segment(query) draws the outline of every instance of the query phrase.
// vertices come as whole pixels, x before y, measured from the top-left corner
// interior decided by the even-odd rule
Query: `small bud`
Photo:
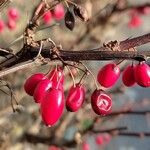
[[[75,25],[75,19],[73,13],[69,10],[68,9],[65,15],[65,24],[68,29],[73,30]]]
[[[78,5],[75,5],[73,11],[74,9],[74,14],[78,17],[83,21],[88,21],[89,19],[88,13],[86,9],[85,8]]]

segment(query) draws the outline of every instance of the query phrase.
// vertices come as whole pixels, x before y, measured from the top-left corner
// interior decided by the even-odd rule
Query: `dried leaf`
[[[69,10],[68,9],[65,15],[65,24],[68,29],[73,30],[75,25],[75,19],[73,13]]]
[[[83,21],[88,21],[89,19],[88,13],[86,9],[85,8],[78,5],[75,5],[73,11],[74,9],[74,14],[78,17]]]

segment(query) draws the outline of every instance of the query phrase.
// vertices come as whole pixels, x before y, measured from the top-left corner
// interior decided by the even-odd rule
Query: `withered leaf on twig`
[[[65,15],[65,24],[68,29],[73,30],[75,25],[75,19],[73,13],[68,9]]]
[[[74,14],[78,17],[83,21],[88,21],[89,19],[88,13],[86,9],[83,7],[78,5],[74,5],[74,9],[72,10],[74,10]]]

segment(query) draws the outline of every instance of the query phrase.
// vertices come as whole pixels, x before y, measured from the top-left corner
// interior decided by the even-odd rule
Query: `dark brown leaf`
[[[86,9],[85,8],[78,5],[75,5],[73,11],[74,9],[74,14],[78,17],[83,21],[88,21],[89,19],[88,13]]]
[[[65,15],[65,24],[68,29],[73,30],[75,25],[75,19],[73,13],[69,10],[68,9]]]

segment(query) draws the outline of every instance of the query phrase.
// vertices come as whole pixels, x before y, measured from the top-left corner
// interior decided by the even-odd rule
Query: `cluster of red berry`
[[[16,21],[17,21],[19,17],[19,13],[17,9],[15,8],[9,8],[7,12],[7,14],[8,18],[6,23],[2,20],[4,19],[0,19],[0,34],[3,30],[4,32],[5,27],[8,27],[8,29],[13,30],[16,28]]]
[[[130,20],[128,24],[129,27],[131,28],[135,28],[140,26],[143,22],[140,16],[141,15],[149,15],[150,13],[150,7],[148,6],[144,7],[139,7],[135,9],[131,10],[130,15],[129,13],[130,17]]]
[[[33,96],[36,103],[40,103],[41,109],[41,113],[43,121],[47,126],[55,124],[62,114],[64,109],[64,92],[63,88],[64,80],[64,76],[63,69],[60,67],[56,67],[56,68],[46,75],[42,73],[38,73],[33,75],[27,79],[25,83],[24,88],[27,94],[28,94],[31,96]]]
[[[140,62],[139,64],[133,65],[133,64],[126,67],[126,68],[123,72],[122,77],[123,84],[129,87],[134,85],[136,83],[141,86],[144,87],[150,87],[150,67],[144,62]],[[104,92],[104,91],[100,89],[98,90],[96,89],[93,93],[91,97],[91,104],[93,109],[96,114],[101,115],[106,115],[110,113],[111,112],[112,102],[112,101],[109,95]],[[102,69],[98,72],[97,79],[101,86],[105,87],[106,88],[112,87],[117,81],[119,78],[121,73],[119,66],[114,63],[110,63],[101,68]]]
[[[64,8],[62,4],[57,4],[59,5],[56,5],[54,9],[51,11],[50,10],[45,12],[43,15],[43,20],[44,24],[50,24],[52,21],[52,19],[59,20],[63,19],[65,14],[65,12]]]
[[[26,80],[24,87],[27,94],[34,97],[35,102],[41,104],[41,113],[43,121],[46,125],[51,126],[55,124],[60,118],[63,112],[64,108],[64,104],[66,103],[66,109],[69,111],[74,112],[78,111],[81,107],[84,101],[85,97],[85,89],[83,85],[84,84],[78,83],[76,84],[71,87],[68,93],[68,95],[65,102],[64,90],[63,85],[64,87],[64,76],[63,69],[60,67],[56,67],[56,68],[46,75],[42,73],[38,73],[33,75]],[[133,65],[133,64],[126,67],[122,75],[122,80],[125,85],[129,87],[134,85],[136,83],[141,86],[144,87],[150,87],[150,67],[144,62],[139,62],[139,64]],[[112,104],[112,100],[111,98],[106,92],[101,89],[97,89],[92,93],[91,98],[91,104],[92,108],[96,114],[101,115],[107,115],[111,112]],[[99,72],[98,71],[97,79],[101,86],[108,88],[112,86],[116,83],[119,78],[121,73],[120,69],[118,65],[114,63],[110,63],[101,68]]]
[[[150,87],[150,69],[149,65],[147,65],[144,61],[139,63],[135,65],[134,64],[127,66],[125,70],[123,72],[122,76],[122,80],[124,84],[125,85],[129,87],[134,85],[136,82],[139,86],[146,87]],[[107,88],[113,86],[119,78],[120,74],[120,70],[119,66],[114,63],[112,63],[104,66],[99,72],[97,78],[98,81],[102,86]]]

